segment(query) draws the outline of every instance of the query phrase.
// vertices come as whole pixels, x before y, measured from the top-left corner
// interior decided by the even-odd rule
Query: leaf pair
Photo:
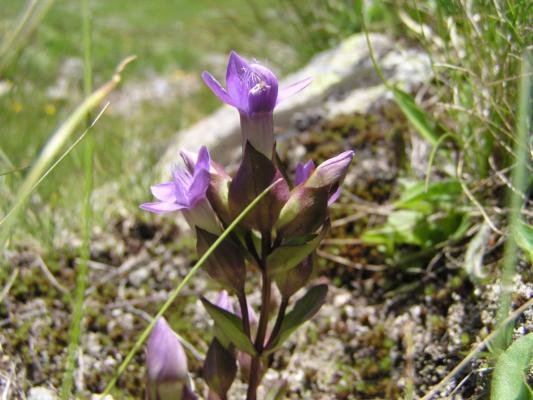
[[[316,314],[324,302],[327,294],[327,285],[323,284],[310,288],[306,294],[296,302],[292,310],[286,315],[279,334],[269,345],[267,350],[267,354],[271,353],[281,346],[283,343],[297,328],[310,319]],[[235,315],[213,304],[203,297],[201,300],[207,311],[219,327],[218,334],[223,337],[217,337],[221,343],[229,341],[235,345],[240,350],[253,356],[258,354],[251,341],[244,332],[241,319]]]

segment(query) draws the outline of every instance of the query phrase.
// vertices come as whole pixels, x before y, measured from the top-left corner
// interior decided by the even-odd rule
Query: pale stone
[[[376,103],[390,97],[390,93],[375,72],[364,35],[358,33],[348,38],[335,48],[317,54],[305,67],[283,79],[280,83],[280,88],[308,77],[313,77],[313,82],[306,89],[281,103],[275,110],[275,132],[290,133],[296,119],[305,116],[319,115],[323,118],[330,119],[342,114],[365,113]],[[203,145],[207,146],[214,159],[223,164],[230,163],[240,151],[240,126],[238,112],[230,106],[225,106],[214,113],[176,135],[176,140],[172,143],[159,164],[159,170],[163,175],[168,176],[168,171],[178,158],[180,148],[195,152]],[[405,90],[409,91],[416,86],[429,81],[431,74],[430,60],[426,54],[419,50],[402,48],[390,38],[379,34],[371,34],[370,39],[377,61],[383,71],[385,78],[391,83],[398,84]]]
[[[27,400],[57,400],[58,396],[51,390],[47,388],[43,387],[35,387],[30,389],[28,393]]]

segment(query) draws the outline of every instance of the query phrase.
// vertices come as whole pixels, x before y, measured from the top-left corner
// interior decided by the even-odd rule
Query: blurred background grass
[[[224,65],[230,50],[235,49],[246,55],[258,57],[281,75],[303,64],[318,51],[332,46],[351,33],[360,30],[358,9],[353,2],[344,0],[306,2],[298,0],[272,2],[265,0],[150,1],[134,0],[125,4],[121,1],[91,1],[93,40],[93,74],[96,87],[107,80],[120,60],[132,53],[139,58],[127,68],[122,94],[115,97],[108,111],[94,129],[96,139],[95,188],[109,183],[106,194],[115,200],[126,199],[122,204],[132,212],[136,212],[135,205],[146,198],[146,190],[152,178],[151,169],[168,142],[178,130],[217,108],[220,104],[204,87],[199,78],[202,69],[209,69],[224,77]],[[0,102],[1,150],[5,157],[0,158],[0,173],[29,166],[53,130],[82,99],[83,53],[80,6],[77,2],[57,0],[35,25],[35,30],[1,69],[2,91]],[[77,228],[67,221],[76,221],[82,196],[78,184],[82,173],[81,150],[76,150],[52,172],[33,198],[30,214],[18,226],[40,238],[53,237],[56,229]],[[6,42],[30,2],[4,0],[0,20],[0,35]],[[6,213],[22,172],[2,176],[0,213]],[[103,223],[97,219],[108,214],[96,212],[96,223]],[[383,14],[377,6],[373,14]]]

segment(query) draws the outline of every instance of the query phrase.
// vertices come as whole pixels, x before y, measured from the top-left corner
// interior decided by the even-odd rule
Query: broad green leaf
[[[425,191],[425,182],[421,181],[417,181],[405,188],[400,197],[393,205],[396,208],[403,208],[424,210],[428,208],[426,203],[431,203],[437,205],[446,205],[457,201],[462,195],[461,183],[454,179],[449,179],[430,184]]]
[[[498,357],[493,374],[491,389],[491,400],[499,400],[503,399],[516,400],[532,400],[531,391],[525,380],[525,376],[531,364],[533,351],[533,333],[529,333],[515,341],[512,345]]]
[[[422,216],[420,212],[412,210],[398,210],[400,211],[395,211],[390,214],[386,223],[375,228],[367,230],[362,236],[363,240],[370,244],[392,244],[396,243],[401,244],[409,244],[420,245],[422,244],[415,234],[414,231],[416,225]]]
[[[397,88],[392,88],[395,99],[402,111],[424,139],[431,143],[433,146],[437,144],[439,136],[434,131],[432,127],[428,116],[415,102],[411,95]]]
[[[241,319],[235,315],[211,303],[203,297],[201,300],[207,311],[213,319],[215,323],[222,331],[227,338],[229,338],[236,347],[245,352],[252,355],[257,354],[254,347],[244,332]]]
[[[515,240],[517,244],[528,256],[531,262],[533,263],[533,226],[521,221],[518,222],[515,234]]]
[[[468,216],[452,211],[446,212],[437,218],[430,218],[429,215],[418,210],[397,210],[390,214],[386,223],[380,226],[365,231],[361,237],[364,240],[368,243],[377,245],[381,244],[386,245],[389,252],[392,252],[396,244],[402,244],[415,245],[424,248],[429,248],[438,243],[461,236],[469,226],[469,221]]]
[[[328,288],[326,284],[322,284],[310,288],[305,295],[296,302],[292,310],[286,315],[281,327],[279,337],[268,347],[266,354],[270,353],[283,344],[284,341],[301,325],[312,318],[316,314],[323,304],[327,294]]]

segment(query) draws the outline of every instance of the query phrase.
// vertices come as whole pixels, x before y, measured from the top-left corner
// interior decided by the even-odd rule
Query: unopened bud
[[[354,153],[351,149],[342,153],[332,158],[327,160],[318,166],[304,184],[306,187],[317,188],[328,187],[332,189],[329,194],[333,194],[344,179],[346,175],[348,167],[353,159]]]
[[[164,318],[159,318],[156,323],[148,340],[147,347],[147,379],[146,398],[149,400],[183,400],[196,399],[190,388],[186,355],[176,335],[171,329]]]
[[[221,290],[223,291],[220,291],[216,301],[215,305],[231,313],[235,313],[234,312],[233,304],[229,295],[227,291],[225,290]]]

